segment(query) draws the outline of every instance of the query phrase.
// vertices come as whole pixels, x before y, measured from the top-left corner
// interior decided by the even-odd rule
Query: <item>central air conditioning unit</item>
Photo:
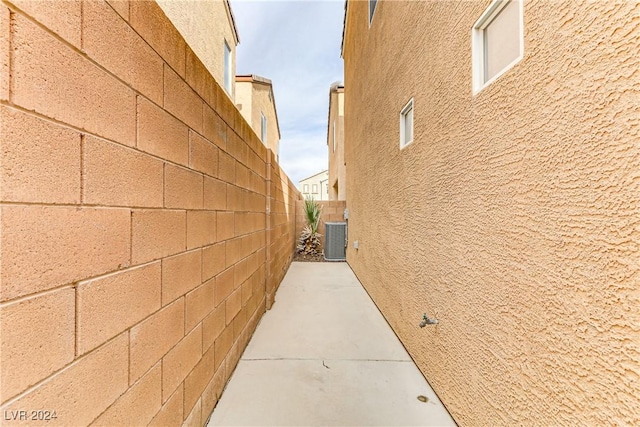
[[[328,261],[346,261],[347,231],[347,222],[327,222],[325,225],[325,236],[324,255],[324,259]]]

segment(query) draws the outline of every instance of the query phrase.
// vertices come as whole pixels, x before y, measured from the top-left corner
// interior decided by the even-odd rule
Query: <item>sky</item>
[[[272,80],[281,135],[280,148],[280,164],[296,186],[299,180],[328,169],[327,133],[329,89],[332,83],[343,80],[343,65],[340,56],[344,10],[344,0],[278,1],[230,0],[240,40],[236,50],[236,75],[255,74]]]

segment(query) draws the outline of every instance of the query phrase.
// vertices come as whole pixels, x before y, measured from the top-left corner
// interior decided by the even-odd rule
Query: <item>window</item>
[[[369,0],[369,24],[371,24],[376,7],[377,3],[377,0]]]
[[[267,120],[263,113],[261,113],[261,141],[266,144],[267,134]]]
[[[230,48],[227,42],[225,40],[224,45],[224,87],[226,91],[230,94],[232,93],[232,87],[231,89],[232,79],[232,53]]]
[[[318,186],[317,184],[313,184],[312,187],[312,192],[313,194],[317,194],[318,192]]]
[[[333,136],[332,134],[333,142],[333,152],[337,151],[336,150],[336,130],[335,121],[334,119],[333,126]]]
[[[473,54],[473,87],[474,93],[478,92],[498,78],[521,59],[523,55],[523,9],[521,0],[494,0],[473,26],[472,44]]]
[[[402,149],[413,141],[413,130],[414,102],[413,97],[405,106],[400,113],[400,148]]]
[[[308,184],[304,184],[303,188],[303,192],[305,193],[309,193],[309,186]]]

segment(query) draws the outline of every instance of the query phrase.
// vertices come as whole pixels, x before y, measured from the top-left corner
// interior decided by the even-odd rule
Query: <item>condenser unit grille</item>
[[[346,260],[346,242],[347,224],[344,222],[327,222],[325,225],[325,236],[324,259],[330,261],[342,261]]]

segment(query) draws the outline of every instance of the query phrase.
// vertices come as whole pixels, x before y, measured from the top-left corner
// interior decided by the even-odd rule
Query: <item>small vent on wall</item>
[[[324,258],[328,261],[342,261],[346,260],[347,225],[346,222],[327,222],[325,225],[325,239]]]

